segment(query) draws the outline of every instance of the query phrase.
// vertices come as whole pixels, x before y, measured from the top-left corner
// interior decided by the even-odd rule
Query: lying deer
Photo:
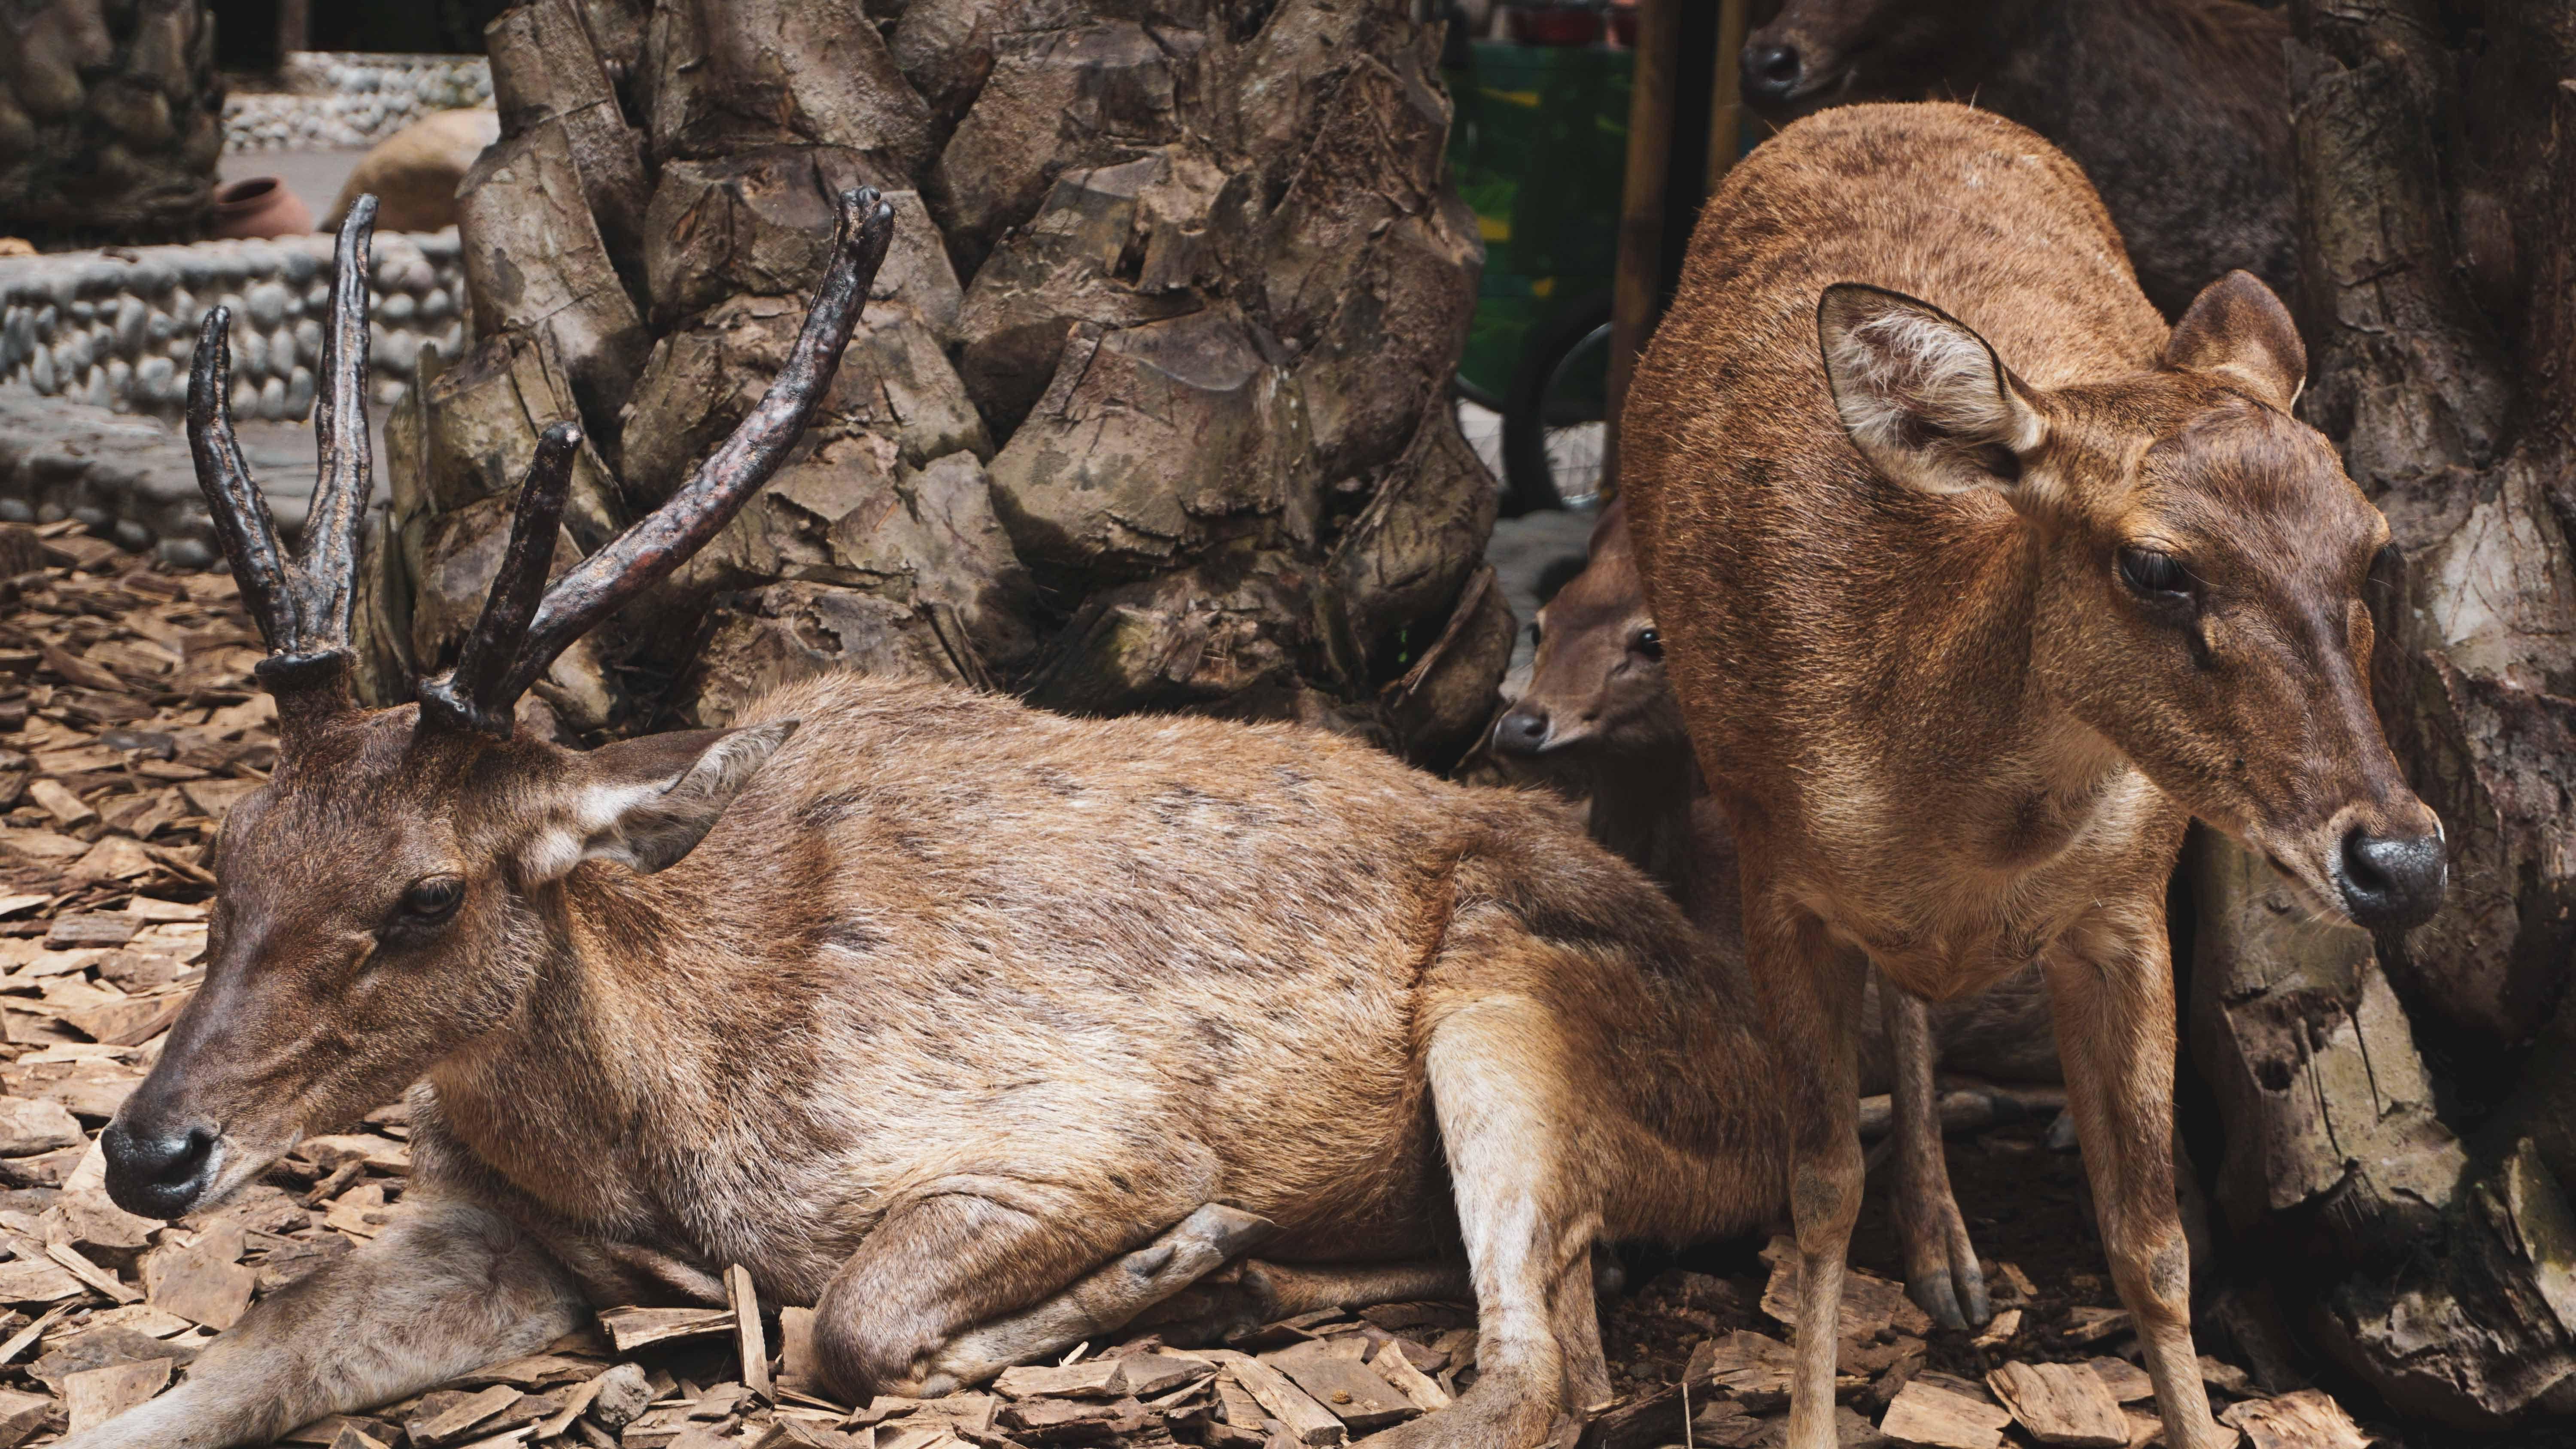
[[[398,1219],[375,1241],[263,1300],[199,1356],[183,1386],[72,1441],[79,1449],[209,1449],[397,1398],[551,1341],[601,1304],[723,1303],[721,1274],[743,1264],[767,1302],[813,1306],[821,1377],[843,1399],[945,1393],[1129,1320],[1259,1241],[1270,1261],[1332,1268],[1338,1294],[1418,1292],[1422,1265],[1464,1249],[1480,1313],[1479,1380],[1452,1407],[1380,1440],[1393,1446],[1530,1446],[1607,1396],[1588,1249],[1598,1237],[1685,1240],[1757,1226],[1786,1198],[1774,1078],[1739,969],[1714,958],[1655,886],[1532,797],[1447,785],[1366,747],[1302,729],[1177,718],[1071,719],[949,687],[835,675],[779,690],[730,729],[655,735],[579,753],[514,730],[514,702],[574,638],[699,548],[781,462],[826,390],[889,240],[892,210],[865,190],[843,196],[840,242],[801,335],[765,398],[664,507],[547,585],[577,433],[557,424],[537,449],[489,601],[453,668],[400,708],[362,709],[350,697],[351,577],[368,478],[363,403],[367,202],[340,232],[315,496],[301,560],[284,561],[226,413],[226,316],[208,318],[192,372],[189,435],[242,596],[267,638],[282,738],[277,770],[223,824],[205,984],[102,1139],[111,1195],[129,1210],[167,1219],[201,1209],[412,1083],[414,1171]]]
[[[2073,158],[2100,191],[2148,297],[2169,316],[2177,316],[2202,286],[2233,268],[2249,269],[2276,288],[2296,284],[2286,12],[2236,0],[1785,0],[1774,17],[1748,35],[1740,57],[1745,98],[1775,121],[1854,101],[1941,99],[1971,103],[2038,130]]]
[[[1564,785],[1588,801],[1590,834],[1663,884],[1717,950],[1741,957],[1742,931],[1734,842],[1720,807],[1706,794],[1679,708],[1665,677],[1663,649],[1635,563],[1624,501],[1613,501],[1594,528],[1587,565],[1541,608],[1535,626],[1537,645],[1528,685],[1493,727],[1489,746],[1509,769]],[[1892,1214],[1906,1261],[1909,1295],[1946,1327],[1986,1322],[1990,1308],[1981,1270],[1949,1183],[1933,1071],[1942,1064],[2004,1082],[2061,1082],[2046,997],[2035,968],[2025,968],[1988,992],[1932,1007],[1871,977],[1860,1017],[1859,1088],[1863,1093],[1892,1092],[1896,1180]]]
[[[2164,888],[2191,816],[2260,851],[2323,912],[2385,932],[2416,924],[2438,908],[2447,872],[2440,824],[2404,782],[2371,707],[2366,589],[2390,536],[2323,438],[2289,416],[2306,363],[2292,320],[2268,288],[2242,272],[2215,281],[2170,330],[2138,290],[2109,219],[2076,165],[2027,129],[1965,106],[1920,104],[1831,109],[1790,126],[1734,169],[1702,215],[1677,298],[1641,363],[1623,427],[1623,482],[1670,676],[1708,781],[1736,831],[1748,967],[1787,1073],[1792,1213],[1803,1270],[1790,1449],[1832,1446],[1833,1317],[1863,1168],[1854,1129],[1854,1041],[1868,968],[1933,1001],[1974,993],[2036,962],[2044,975],[2110,1269],[2139,1329],[2170,1445],[2219,1444],[2195,1362],[2170,1142],[2175,1036]]]

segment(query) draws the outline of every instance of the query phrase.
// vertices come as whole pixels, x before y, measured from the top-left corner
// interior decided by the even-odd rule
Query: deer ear
[[[2307,361],[2302,341],[2287,310],[2269,287],[2248,272],[2236,269],[2211,284],[2198,295],[2170,335],[2164,360],[2170,368],[2216,374],[2236,387],[2283,412],[2290,410],[2304,386]]]
[[[582,860],[610,860],[647,874],[672,866],[693,850],[749,781],[795,731],[799,722],[789,719],[728,731],[695,731],[651,736],[609,744],[579,757],[584,769],[563,807],[528,854],[528,874],[538,881],[560,878]]]
[[[1846,433],[1871,467],[1893,482],[1935,493],[1958,493],[1981,487],[2009,491],[2021,476],[2022,461],[2039,449],[2046,423],[2023,387],[1976,332],[1931,304],[1875,287],[1845,283],[1827,288],[1818,307],[1818,332],[1828,383]]]

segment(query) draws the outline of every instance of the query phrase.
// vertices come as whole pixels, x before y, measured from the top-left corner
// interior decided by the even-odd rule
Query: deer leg
[[[2177,1210],[2172,1143],[2173,1072],[2176,1046],[2172,975],[2160,894],[2108,919],[2096,919],[2050,950],[2043,962],[2072,1112],[2096,1203],[2098,1221],[2113,1280],[2135,1321],[2170,1446],[2190,1449],[2229,1444],[2236,1435],[2213,1424],[2189,1329],[2189,1250]]]
[[[1928,1004],[1884,979],[1879,994],[1893,1061],[1892,1090],[1897,1168],[1893,1213],[1905,1253],[1909,1296],[1945,1327],[1960,1328],[1988,1321],[1990,1308],[1980,1265],[1955,1197],[1947,1168],[1935,1080],[1938,1045]]]
[[[888,1212],[832,1280],[816,1304],[815,1349],[826,1384],[856,1402],[878,1392],[928,1398],[971,1386],[1008,1367],[1123,1325],[1143,1309],[1183,1289],[1267,1232],[1267,1220],[1216,1205],[1203,1206],[1138,1247],[1153,1230],[1071,1202],[1007,1202],[981,1193],[949,1192],[915,1199]]]
[[[499,1214],[469,1202],[422,1201],[373,1243],[261,1301],[196,1359],[183,1385],[63,1444],[62,1449],[213,1449],[268,1441],[302,1423],[397,1400],[479,1367],[531,1353],[578,1326],[588,1311],[568,1275],[532,1240]]]
[[[1857,1026],[1869,969],[1865,956],[1830,941],[1820,920],[1760,894],[1747,879],[1747,956],[1779,1062],[1789,1134],[1790,1209],[1801,1270],[1787,1449],[1836,1449],[1839,1439],[1833,1415],[1842,1290],[1849,1243],[1866,1179],[1857,1121]]]
[[[1234,1333],[1323,1308],[1357,1308],[1381,1303],[1470,1300],[1473,1290],[1464,1259],[1376,1264],[1320,1265],[1241,1260],[1204,1278],[1139,1314],[1129,1326],[1158,1329],[1175,1345],[1220,1342]]]
[[[1572,1091],[1555,1047],[1558,1026],[1543,1005],[1511,994],[1471,1001],[1445,1013],[1431,1033],[1424,1060],[1476,1293],[1479,1337],[1476,1383],[1449,1408],[1371,1437],[1372,1449],[1528,1449],[1609,1396],[1593,1303],[1591,1248],[1600,1231],[1600,1214],[1580,1201],[1566,1169]]]

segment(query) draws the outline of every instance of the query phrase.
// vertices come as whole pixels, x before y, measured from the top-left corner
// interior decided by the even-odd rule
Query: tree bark
[[[372,612],[390,640],[371,679],[444,667],[538,427],[568,407],[590,435],[566,542],[576,555],[666,496],[740,419],[782,362],[823,259],[835,191],[873,184],[897,207],[894,247],[817,422],[786,468],[723,536],[552,678],[554,719],[578,732],[659,722],[722,723],[762,689],[826,669],[865,669],[944,677],[1087,713],[1168,707],[1313,722],[1366,735],[1443,767],[1469,747],[1489,710],[1516,626],[1499,592],[1475,573],[1494,517],[1495,484],[1458,437],[1445,393],[1473,307],[1480,243],[1444,176],[1449,106],[1436,81],[1437,36],[1400,0],[914,0],[862,9],[848,0],[615,0],[532,0],[488,31],[505,134],[459,193],[479,348],[415,392],[395,426],[396,507]]]
[[[2568,546],[2576,484],[2570,405],[2576,402],[2576,213],[2566,186],[2576,114],[2576,14],[2552,0],[2292,0],[2291,92],[2297,133],[2303,328],[2310,342],[2310,385],[2301,410],[2341,447],[2349,472],[2387,515],[2405,566],[2374,581],[2374,688],[2393,746],[2447,829],[2453,882],[2447,908],[2408,938],[2378,941],[2308,923],[2268,868],[2212,836],[2195,844],[2194,1046],[2228,1129],[2219,1196],[2232,1226],[2309,1306],[2303,1326],[2332,1360],[2377,1388],[2396,1411],[2474,1427],[2576,1406],[2576,1228],[2561,1184],[2576,1180],[2576,1022],[2563,1004],[2576,928],[2576,847],[2568,794],[2576,763],[2576,567]]]

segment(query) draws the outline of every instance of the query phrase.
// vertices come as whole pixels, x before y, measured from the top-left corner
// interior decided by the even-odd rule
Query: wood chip
[[[1985,1328],[1975,1335],[1973,1342],[1980,1347],[1997,1348],[2009,1343],[2019,1333],[2023,1319],[2023,1309],[2007,1308],[1996,1311]]]
[[[1902,1285],[1847,1267],[1845,1271],[1837,1335],[1843,1339],[1872,1339],[1888,1327],[1917,1338],[1931,1332],[1931,1317],[1909,1299]],[[1773,1268],[1760,1305],[1764,1313],[1785,1326],[1794,1326],[1801,1275],[1800,1256],[1791,1238],[1776,1236],[1760,1256]]]
[[[1987,1376],[1987,1384],[2001,1404],[2041,1443],[2088,1449],[2125,1449],[2128,1437],[2127,1422],[2112,1391],[2089,1366],[2058,1363],[2009,1362]]]
[[[120,1303],[140,1302],[144,1295],[88,1259],[68,1244],[53,1243],[46,1246],[46,1256],[84,1284]]]
[[[151,1257],[158,1274],[146,1273],[153,1280],[148,1300],[153,1306],[219,1332],[235,1325],[247,1309],[258,1278],[257,1272],[205,1248],[158,1249]]]
[[[1307,1341],[1261,1355],[1261,1360],[1285,1374],[1295,1385],[1342,1420],[1356,1438],[1418,1415],[1422,1411],[1381,1375],[1351,1355],[1335,1351],[1335,1344]]]
[[[1933,1386],[1919,1380],[1907,1384],[1897,1395],[1879,1426],[1881,1433],[1901,1443],[1929,1449],[1999,1449],[2003,1430],[2012,1420],[2011,1414],[1996,1405]]]
[[[780,1315],[780,1373],[782,1378],[804,1386],[807,1393],[819,1384],[819,1370],[813,1347],[813,1310],[808,1307],[782,1307]]]
[[[169,1381],[173,1362],[168,1359],[153,1359],[114,1365],[70,1374],[62,1380],[63,1395],[69,1414],[71,1434],[78,1435],[155,1396]]]
[[[2104,1357],[2089,1360],[2089,1365],[2117,1400],[2123,1403],[2131,1403],[2151,1398],[2154,1392],[2152,1380],[2145,1370],[2123,1359]]]
[[[1009,1398],[1055,1397],[1089,1399],[1113,1399],[1125,1392],[1121,1365],[1115,1360],[1099,1359],[1062,1366],[1036,1365],[1019,1366],[1004,1370],[994,1381],[993,1388]]]
[[[740,1264],[733,1264],[726,1271],[726,1285],[734,1317],[740,1365],[745,1387],[764,1402],[774,1400],[768,1350],[754,1285],[749,1270]]]
[[[2133,1328],[2133,1321],[2127,1310],[2079,1306],[2068,1309],[2068,1325],[2060,1332],[2066,1340],[2073,1343],[2091,1343],[2101,1341]]]
[[[598,1316],[601,1328],[607,1332],[616,1351],[622,1355],[644,1345],[684,1338],[714,1336],[735,1331],[735,1319],[732,1309],[620,1307],[601,1311]]]
[[[1400,1339],[1382,1346],[1368,1365],[1418,1409],[1425,1413],[1435,1412],[1451,1403],[1451,1396],[1408,1358],[1404,1350],[1409,1341]]]
[[[32,1436],[42,1427],[53,1410],[54,1402],[50,1397],[11,1390],[0,1390],[0,1449],[12,1449]]]
[[[1263,1409],[1266,1417],[1279,1421],[1291,1442],[1313,1446],[1342,1443],[1347,1433],[1341,1420],[1302,1391],[1280,1371],[1250,1355],[1233,1350],[1208,1349],[1202,1355],[1218,1362]]]
[[[70,915],[57,918],[48,929],[43,943],[48,950],[120,947],[131,941],[143,925],[139,918],[127,914],[102,912]]]
[[[2367,1449],[2369,1441],[2346,1412],[2322,1390],[2306,1389],[2268,1399],[2250,1399],[2231,1406],[2218,1416],[2222,1423],[2242,1431],[2251,1449]]]
[[[519,1390],[506,1385],[496,1385],[447,1404],[432,1413],[412,1419],[405,1427],[409,1443],[416,1446],[436,1446],[462,1441],[477,1428],[516,1404],[523,1396]],[[436,1404],[441,1396],[434,1395],[427,1402]]]
[[[1685,1367],[1684,1381],[1696,1391],[1703,1385],[1731,1396],[1759,1414],[1786,1406],[1796,1358],[1790,1346],[1756,1333],[1740,1330],[1701,1343]]]
[[[194,995],[194,987],[158,996],[131,998],[121,1002],[63,1013],[64,1022],[103,1045],[138,1046],[171,1027]]]

